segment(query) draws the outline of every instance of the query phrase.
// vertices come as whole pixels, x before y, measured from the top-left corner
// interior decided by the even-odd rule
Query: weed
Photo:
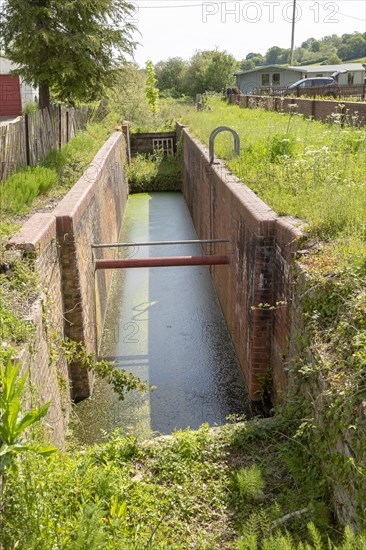
[[[255,464],[248,468],[242,468],[235,474],[234,483],[235,489],[237,490],[240,501],[253,500],[261,499],[263,496],[264,482],[262,476],[261,469]]]
[[[0,206],[3,211],[18,214],[23,211],[25,207],[29,206],[37,196],[44,194],[52,187],[56,185],[57,181],[57,173],[52,169],[37,166],[33,168],[28,167],[27,169],[16,173],[9,177],[0,187]]]
[[[152,155],[139,154],[135,156],[130,164],[126,166],[127,177],[132,188],[133,192],[160,191],[172,191],[181,189],[182,181],[182,173],[181,162],[177,155],[171,156],[165,156],[161,153],[157,152]]]

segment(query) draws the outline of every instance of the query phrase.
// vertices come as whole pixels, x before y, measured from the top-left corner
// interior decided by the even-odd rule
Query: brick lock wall
[[[46,421],[48,428],[48,435],[60,448],[64,445],[66,429],[71,406],[67,363],[63,356],[59,356],[57,364],[50,362],[50,340],[57,346],[57,341],[63,339],[63,304],[61,286],[61,268],[59,260],[59,249],[56,237],[56,218],[50,214],[36,214],[25,223],[18,234],[11,239],[7,245],[7,250],[16,249],[21,251],[26,255],[31,254],[34,259],[34,270],[38,273],[42,287],[42,295],[37,297],[30,310],[27,318],[34,326],[35,333],[31,343],[19,351],[18,359],[23,365],[24,369],[29,367],[29,381],[36,390],[34,398],[35,402],[28,405],[43,404],[52,401],[46,417]]]
[[[271,371],[274,376],[274,401],[278,400],[280,391],[286,386],[286,375],[281,368],[288,349],[287,333],[290,314],[292,283],[291,267],[301,232],[289,219],[281,219],[245,185],[228,171],[221,162],[210,165],[207,150],[197,141],[193,139],[185,128],[184,133],[184,178],[183,191],[200,239],[227,238],[231,241],[225,249],[231,256],[231,266],[215,266],[211,268],[213,280],[221,305],[248,387],[251,400],[259,400],[263,378]],[[286,308],[278,309],[273,307],[280,298],[289,304]]]
[[[112,271],[99,271],[96,275],[94,271],[91,244],[117,242],[124,210],[128,195],[128,185],[123,170],[125,155],[125,142],[122,134],[116,131],[98,153],[81,178],[53,211],[57,221],[57,233],[60,245],[63,280],[63,292],[65,312],[65,334],[68,338],[85,344],[87,351],[96,351],[103,326]],[[92,390],[93,378],[91,374],[77,364],[72,364],[70,368],[73,400],[79,401],[90,395]],[[95,258],[113,257],[114,250],[95,250]]]
[[[100,150],[80,179],[51,214],[34,214],[7,244],[8,249],[18,249],[35,258],[34,267],[39,275],[44,293],[33,305],[29,318],[35,326],[35,341],[20,353],[21,360],[30,366],[30,378],[37,391],[39,402],[52,401],[47,420],[52,438],[58,445],[63,446],[71,401],[70,396],[77,401],[90,395],[93,381],[92,376],[77,364],[67,365],[65,359],[61,356],[57,365],[49,365],[50,353],[50,341],[54,343],[67,337],[83,343],[89,351],[96,351],[103,326],[112,271],[94,272],[91,244],[117,242],[128,195],[128,186],[123,169],[125,158],[125,140],[121,133],[115,132]],[[114,250],[95,251],[95,257],[113,257]]]

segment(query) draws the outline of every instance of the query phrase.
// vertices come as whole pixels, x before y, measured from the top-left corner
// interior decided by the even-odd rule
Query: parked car
[[[286,89],[279,92],[279,95],[283,96],[296,95],[314,95],[337,97],[340,93],[340,88],[337,80],[339,75],[347,71],[337,71],[329,77],[318,77],[304,78],[292,84]]]

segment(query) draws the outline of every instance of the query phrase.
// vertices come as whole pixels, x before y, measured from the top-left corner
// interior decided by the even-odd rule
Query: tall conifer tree
[[[135,29],[133,22],[134,7],[125,0],[3,0],[3,8],[0,20],[0,37],[3,53],[20,68],[16,71],[27,81],[39,87],[39,102],[41,108],[49,107],[50,93],[59,100],[72,104],[77,101],[89,102],[100,98],[105,88],[113,83],[116,68],[125,55],[133,52],[135,45],[132,39],[132,34]]]

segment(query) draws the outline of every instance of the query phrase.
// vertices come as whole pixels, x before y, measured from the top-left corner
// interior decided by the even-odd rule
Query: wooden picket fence
[[[88,107],[77,108],[51,107],[50,110],[46,109],[25,115],[16,121],[0,127],[0,183],[16,171],[27,166],[33,166],[43,162],[48,153],[53,149],[58,149],[73,138],[79,130],[85,129],[92,110]]]

